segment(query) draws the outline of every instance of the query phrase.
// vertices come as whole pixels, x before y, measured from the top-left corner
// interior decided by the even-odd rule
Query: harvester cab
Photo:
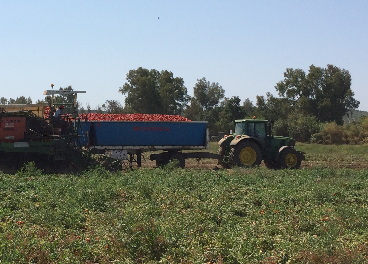
[[[86,93],[86,91],[82,91],[64,90],[45,90],[43,94],[47,96],[50,96],[50,108],[51,108],[50,112],[50,116],[51,118],[53,112],[54,112],[56,106],[58,107],[62,104],[60,103],[56,103],[55,100],[54,96],[57,95],[65,97],[70,100],[67,101],[69,102],[63,102],[62,105],[65,105],[70,113],[74,119],[78,116],[78,106],[77,97],[78,93]]]
[[[299,168],[304,157],[303,153],[295,149],[295,141],[293,138],[281,136],[276,136],[272,135],[272,124],[267,120],[253,119],[249,119],[235,120],[235,130],[233,134],[225,135],[219,142],[219,150],[218,154],[222,156],[221,165],[229,164],[244,167],[252,167],[260,165],[263,159],[265,165],[269,168],[287,168],[294,169]]]
[[[50,97],[49,104],[49,115],[45,118],[49,119],[50,126],[52,126],[53,134],[58,135],[64,135],[69,137],[76,133],[77,126],[76,123],[79,119],[78,118],[78,106],[77,97],[78,93],[86,93],[86,91],[63,90],[46,90],[43,94]],[[65,113],[63,110],[63,114],[54,119],[54,113],[57,108],[65,108]],[[61,100],[56,100],[55,96],[62,96],[64,100],[60,101]]]

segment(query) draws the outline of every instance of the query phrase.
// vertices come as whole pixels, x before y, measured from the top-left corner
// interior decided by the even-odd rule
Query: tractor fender
[[[222,139],[218,141],[218,145],[221,146],[225,145],[229,145],[229,143],[232,139],[233,140],[234,137],[232,136],[226,136],[228,137],[223,137]]]
[[[250,137],[245,135],[237,138],[235,138],[230,142],[230,146],[235,146],[244,140],[251,139],[253,138]]]
[[[294,146],[284,146],[280,148],[278,154],[277,152],[276,160],[278,160],[281,153],[284,149],[289,148],[295,149]],[[299,155],[300,155],[301,159],[301,160],[305,160],[305,152],[298,151],[296,150]]]
[[[276,155],[275,160],[278,161],[281,153],[284,149],[289,148],[293,148],[295,147],[286,146],[282,146],[279,150],[277,154]]]

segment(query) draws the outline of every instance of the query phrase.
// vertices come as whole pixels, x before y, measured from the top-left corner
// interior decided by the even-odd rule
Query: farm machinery
[[[250,167],[261,165],[262,159],[268,168],[299,168],[304,155],[295,149],[295,140],[289,137],[275,136],[271,135],[271,124],[266,120],[251,119],[235,120],[235,132],[225,136],[218,142],[219,150],[217,154],[199,151],[209,148],[209,133],[206,121],[191,121],[179,116],[132,114],[133,115],[89,114],[77,114],[77,94],[86,91],[60,90],[48,90],[43,94],[51,97],[51,104],[17,105],[6,105],[1,108],[0,115],[0,150],[1,160],[10,163],[18,162],[21,166],[25,161],[32,160],[40,161],[42,167],[48,164],[55,166],[67,166],[71,164],[84,169],[90,161],[91,155],[100,155],[117,160],[127,160],[130,167],[136,162],[139,168],[142,164],[142,152],[157,151],[149,156],[150,161],[155,161],[157,166],[167,165],[171,161],[177,161],[178,166],[184,168],[186,159],[199,159],[206,158],[215,159],[225,167],[235,166]],[[57,118],[53,117],[53,112],[58,105],[54,103],[54,95],[62,95],[71,98],[72,102],[66,105],[70,112]]]
[[[224,136],[219,142],[219,148],[218,152],[219,156],[219,163],[225,166],[229,164],[246,167],[251,167],[260,165],[263,159],[266,166],[273,169],[280,168],[299,169],[305,153],[295,150],[295,140],[289,137],[271,135],[271,123],[266,120],[253,119],[235,120],[235,132]]]
[[[83,91],[46,90],[44,94],[51,97],[51,106],[46,103],[18,105],[14,104],[0,106],[0,153],[2,163],[18,167],[22,166],[24,162],[32,160],[38,163],[43,167],[48,165],[55,166],[60,166],[69,162],[73,162],[76,164],[82,164],[84,159],[81,151],[78,145],[77,124],[80,121],[77,114],[76,99],[78,93],[86,93]],[[58,118],[53,117],[54,106],[53,101],[55,95],[72,95],[75,100],[67,106],[71,113],[67,115],[63,115]]]

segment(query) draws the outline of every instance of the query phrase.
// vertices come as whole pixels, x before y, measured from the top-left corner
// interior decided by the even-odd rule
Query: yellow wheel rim
[[[292,153],[288,153],[290,154],[287,154],[285,158],[285,162],[286,166],[290,168],[296,166],[297,164],[298,159],[296,154]]]
[[[253,148],[249,147],[245,147],[240,151],[239,158],[241,163],[247,166],[249,166],[253,165],[256,161],[257,157],[257,153],[256,152]]]

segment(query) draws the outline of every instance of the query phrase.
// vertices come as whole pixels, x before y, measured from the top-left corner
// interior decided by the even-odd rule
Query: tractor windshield
[[[235,128],[235,134],[238,135],[242,135],[243,133],[243,123],[236,123]]]

